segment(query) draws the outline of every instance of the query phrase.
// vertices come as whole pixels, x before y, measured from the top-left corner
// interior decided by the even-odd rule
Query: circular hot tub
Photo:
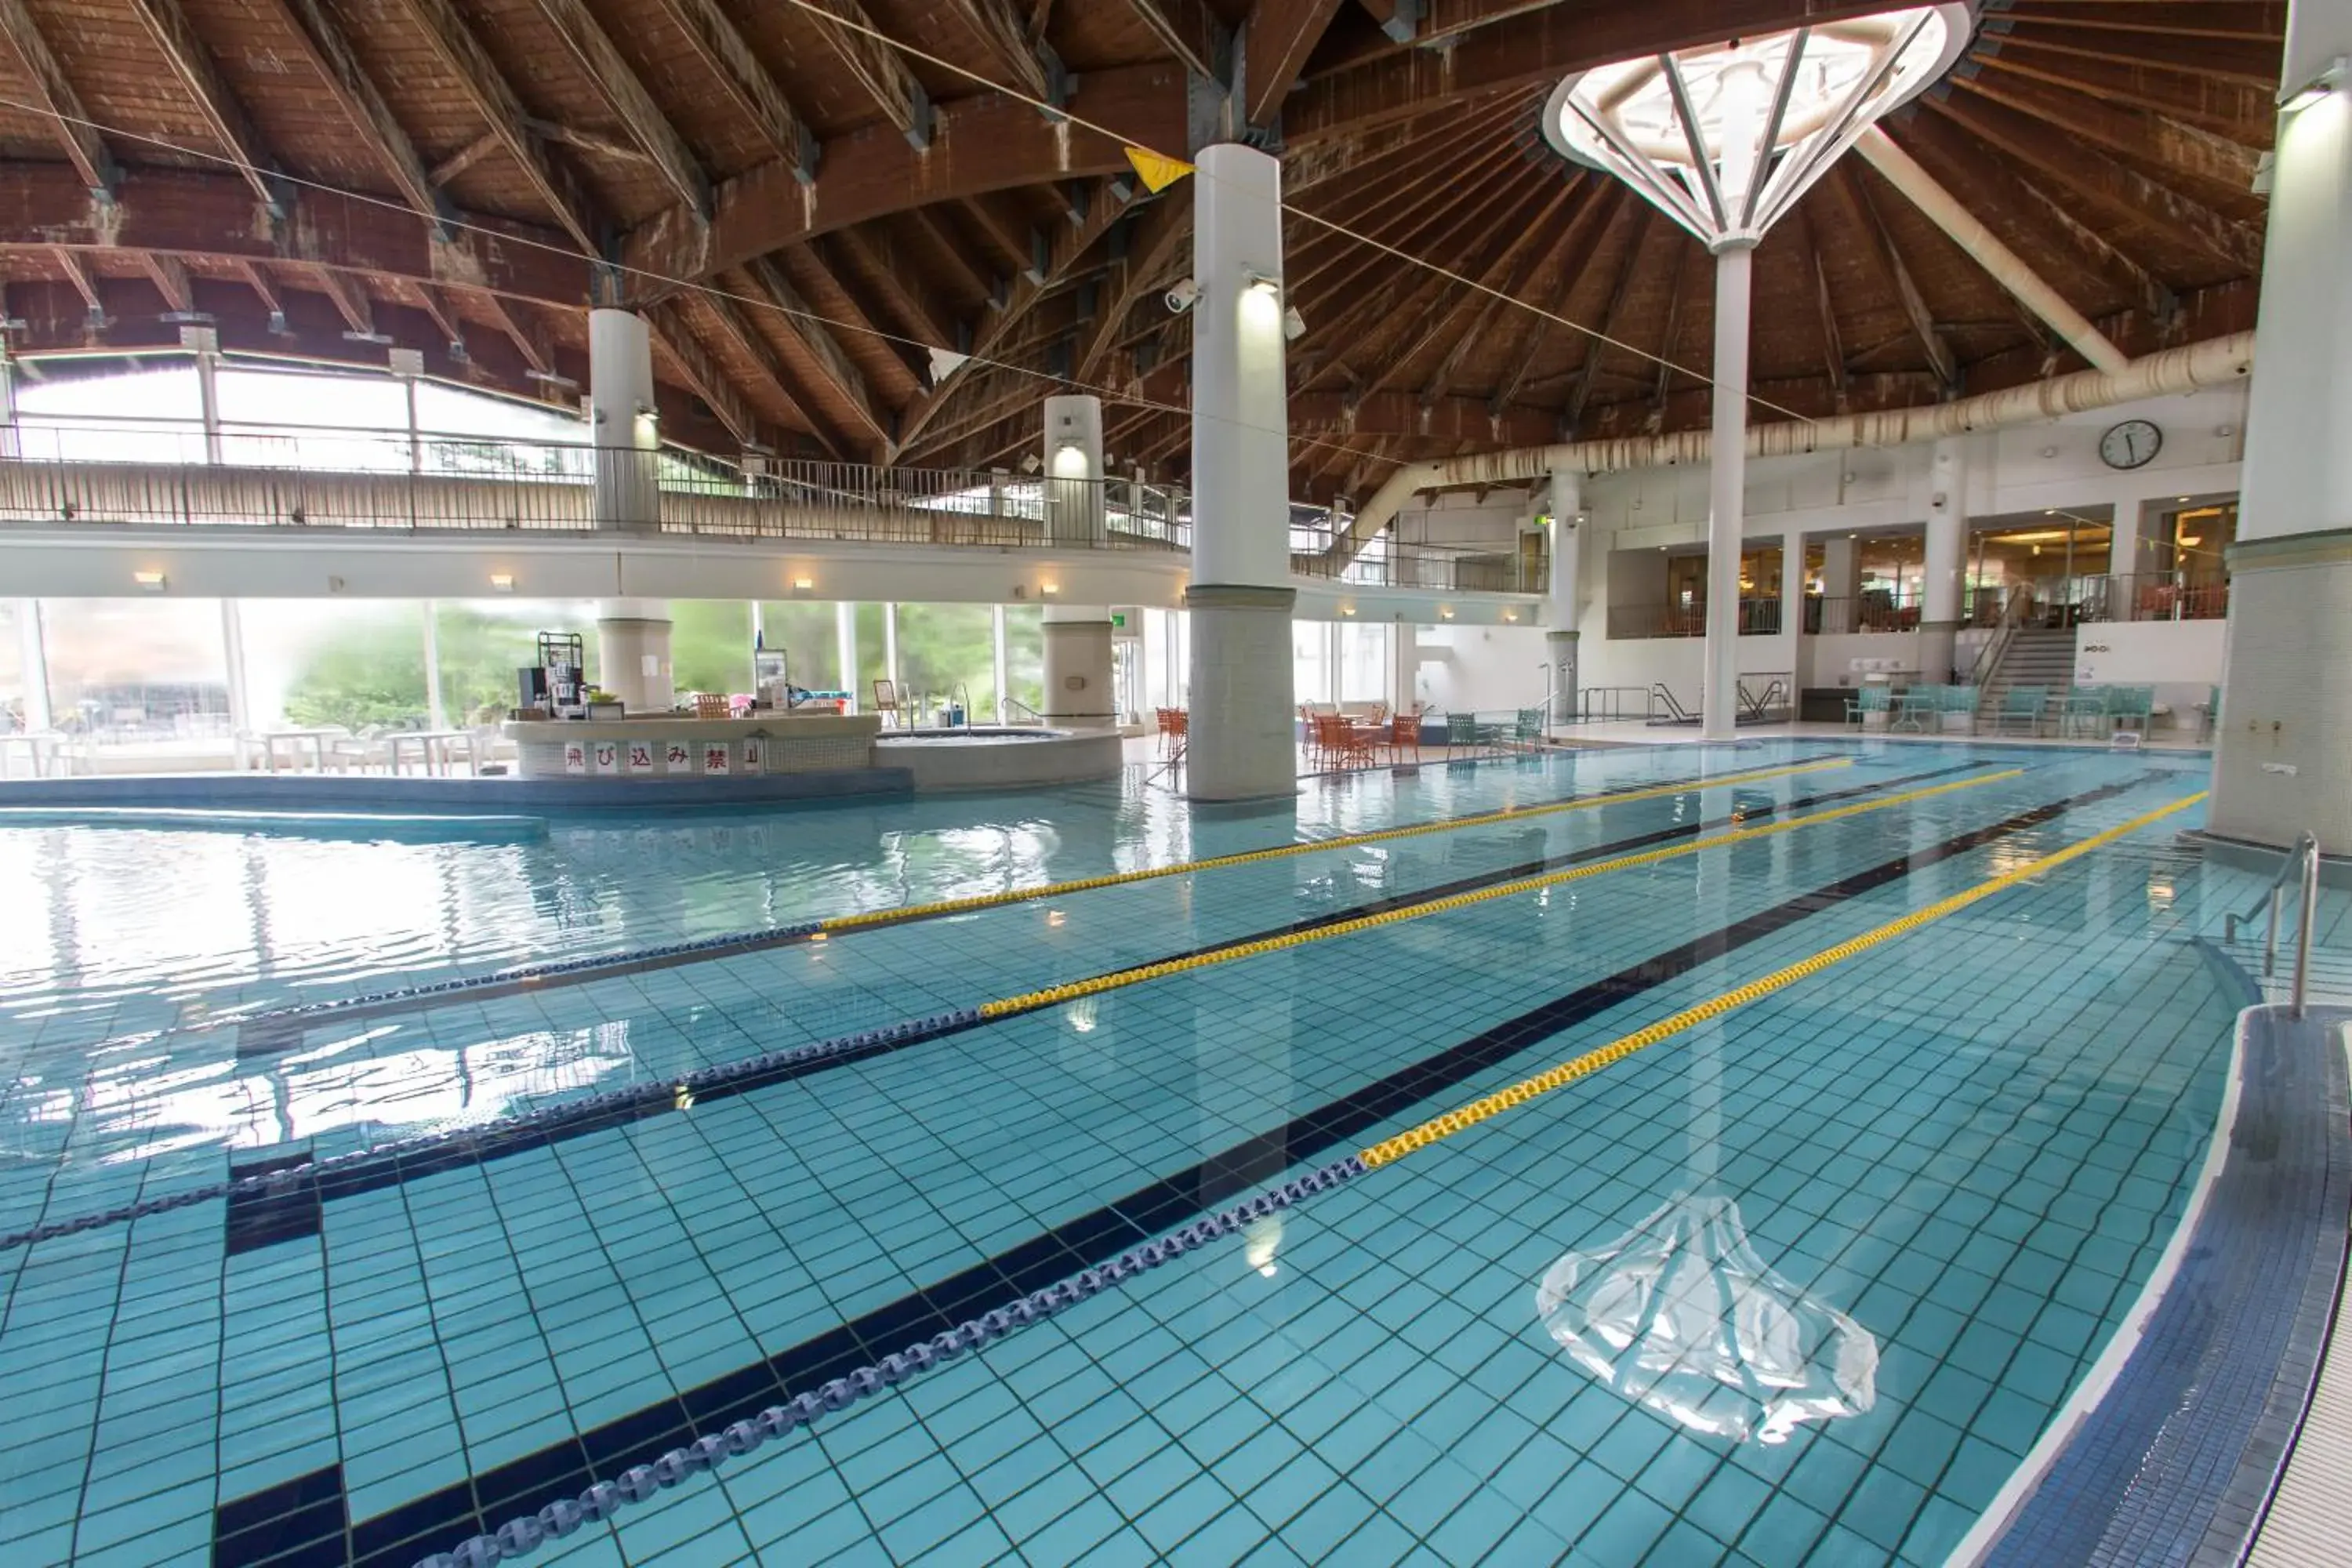
[[[877,766],[908,768],[918,791],[1009,788],[1092,781],[1117,776],[1122,763],[1122,737],[1115,731],[981,726],[970,728],[887,731],[875,737],[875,756]]]

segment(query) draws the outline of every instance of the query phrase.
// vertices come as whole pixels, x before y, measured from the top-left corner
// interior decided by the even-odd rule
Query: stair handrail
[[[2012,585],[1991,635],[1979,652],[1967,684],[1982,691],[1990,682],[2024,616],[2024,608],[2034,601],[2030,584],[2020,583]]]
[[[2320,845],[2315,834],[2307,830],[2300,833],[2293,848],[2287,852],[2267,889],[2242,912],[2225,913],[2225,942],[2234,943],[2239,925],[2251,921],[2267,907],[2268,915],[2263,953],[2263,975],[2267,979],[2275,973],[2278,943],[2284,915],[2284,894],[2291,876],[2298,882],[2300,922],[2297,931],[2294,974],[2290,995],[2291,1016],[2299,1020],[2305,1016],[2310,955],[2315,918],[2321,863]]]

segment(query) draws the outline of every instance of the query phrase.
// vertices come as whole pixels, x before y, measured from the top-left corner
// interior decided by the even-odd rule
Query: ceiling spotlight
[[[1197,282],[1188,278],[1172,284],[1165,292],[1164,300],[1168,310],[1174,314],[1181,314],[1192,309],[1198,300],[1200,291]]]
[[[1306,327],[1303,318],[1294,306],[1285,309],[1283,319],[1283,330],[1286,341],[1296,342],[1305,334]]]

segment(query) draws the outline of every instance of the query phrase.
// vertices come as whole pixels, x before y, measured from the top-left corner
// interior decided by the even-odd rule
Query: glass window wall
[[[461,726],[501,721],[518,699],[517,669],[537,662],[536,635],[541,631],[577,631],[583,636],[586,679],[593,684],[597,678],[598,644],[593,601],[499,600],[438,603],[436,625],[440,680],[446,713],[451,724]]]
[[[429,718],[424,643],[424,606],[415,601],[255,600],[239,602],[248,728],[257,731],[288,727],[424,728]]]
[[[846,689],[838,658],[837,607],[833,602],[794,601],[763,601],[761,606],[762,640],[767,650],[782,650],[786,656],[789,679],[795,685],[809,690]]]
[[[897,606],[897,643],[898,675],[904,700],[927,700],[927,709],[934,710],[955,696],[959,688],[969,700],[968,716],[993,715],[997,709],[993,617],[988,605],[903,604]],[[921,717],[927,722],[934,714],[927,710]]]
[[[230,731],[227,674],[220,602],[209,599],[59,599],[43,601],[42,609],[53,716],[57,728],[107,746],[219,739]]]
[[[715,600],[680,600],[670,603],[672,683],[677,692],[745,693],[751,691],[752,641],[751,606],[748,601]]]
[[[1044,681],[1043,607],[1026,604],[1004,605],[1006,685],[1008,695],[1034,712],[1042,709],[1045,699]],[[1012,710],[1005,717],[1017,720],[1025,716]]]

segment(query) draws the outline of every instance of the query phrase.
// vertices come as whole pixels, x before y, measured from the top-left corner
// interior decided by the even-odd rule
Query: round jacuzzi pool
[[[986,726],[969,729],[885,731],[875,738],[875,758],[879,766],[908,769],[919,791],[1015,787],[1074,783],[1116,776],[1122,763],[1122,741],[1116,730],[1072,730]]]

